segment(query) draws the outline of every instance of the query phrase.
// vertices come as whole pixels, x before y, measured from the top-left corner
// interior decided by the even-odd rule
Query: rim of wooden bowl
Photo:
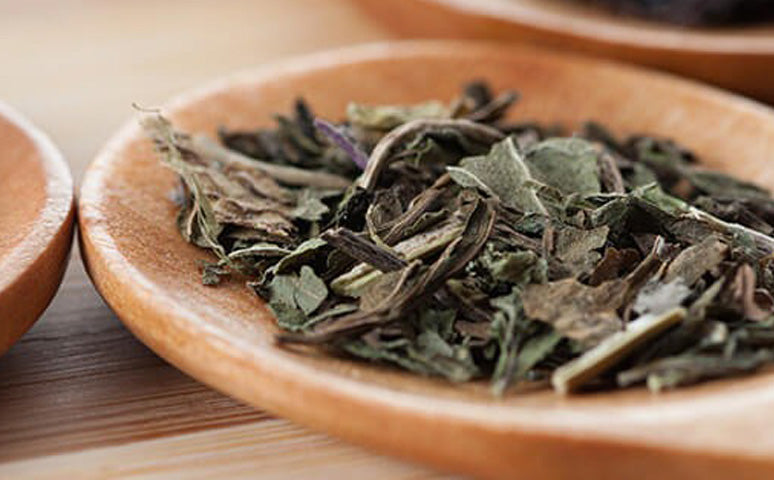
[[[742,27],[689,28],[671,25],[667,23],[637,19],[615,15],[595,6],[567,6],[571,8],[590,12],[590,16],[570,17],[558,8],[544,8],[534,1],[527,3],[510,0],[420,0],[424,2],[436,4],[470,14],[509,21],[532,28],[548,31],[559,32],[563,35],[598,40],[610,43],[672,51],[697,52],[749,55],[774,54],[774,26],[766,23],[766,28],[772,27],[770,34],[750,34],[762,26]]]
[[[13,331],[0,347],[0,355],[26,332],[50,303],[61,281],[72,240],[75,206],[73,182],[67,162],[52,140],[29,120],[7,104],[0,102],[0,114],[8,123],[8,127],[17,129],[25,140],[32,143],[43,174],[44,202],[30,221],[29,230],[7,251],[0,258],[0,311],[5,312],[3,320]],[[0,149],[8,147],[0,144]]]

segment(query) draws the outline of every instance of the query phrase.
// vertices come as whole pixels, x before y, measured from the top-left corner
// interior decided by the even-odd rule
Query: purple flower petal
[[[327,121],[319,118],[315,118],[314,123],[315,127],[325,136],[336,145],[347,153],[351,159],[360,169],[365,170],[368,160],[368,156],[343,133],[339,128]]]

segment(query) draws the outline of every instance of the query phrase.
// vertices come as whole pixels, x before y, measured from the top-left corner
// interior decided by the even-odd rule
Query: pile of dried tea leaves
[[[774,360],[774,266],[774,202],[768,192],[755,185],[700,168],[692,154],[671,141],[642,135],[619,140],[599,124],[587,123],[574,137],[562,136],[561,128],[506,121],[505,113],[518,97],[510,91],[494,96],[484,83],[472,83],[452,103],[431,102],[405,106],[349,105],[344,122],[334,124],[316,117],[301,99],[290,116],[276,116],[277,128],[220,132],[220,142],[175,132],[165,119],[155,114],[144,121],[166,165],[179,174],[181,183],[173,198],[179,207],[178,226],[185,240],[213,252],[217,258],[202,266],[204,284],[216,285],[228,276],[244,281],[267,301],[282,330],[279,343],[316,345],[329,352],[459,382],[489,378],[496,393],[523,382],[550,381],[559,392],[646,384],[654,391],[752,371]]]
[[[713,26],[752,22],[763,22],[774,18],[774,4],[769,0],[582,0],[587,2],[598,3],[619,13],[629,14],[680,25],[692,26],[713,25]]]

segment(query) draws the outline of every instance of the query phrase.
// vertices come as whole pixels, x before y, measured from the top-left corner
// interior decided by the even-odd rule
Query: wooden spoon
[[[573,0],[405,0],[390,2],[379,0],[357,0],[357,4],[398,33],[410,37],[514,40],[591,54],[654,67],[698,79],[774,103],[774,83],[769,80],[774,73],[774,24],[748,26],[693,29],[620,16],[600,7]]]
[[[728,477],[763,478],[774,471],[774,373],[716,382],[657,397],[638,389],[563,398],[547,390],[509,393],[504,399],[494,398],[486,384],[457,385],[306,351],[301,353],[278,347],[273,340],[275,328],[270,312],[239,280],[215,288],[203,286],[195,261],[210,255],[183,241],[175,227],[176,209],[168,197],[176,184],[175,175],[164,169],[134,119],[114,136],[87,171],[79,203],[82,245],[89,273],[105,299],[134,333],[159,354],[194,377],[244,401],[355,442],[438,467],[486,477],[559,478],[628,478],[648,471],[662,479]],[[687,81],[632,68],[522,47],[454,42],[407,42],[337,51],[267,67],[229,78],[178,98],[162,109],[180,129],[214,136],[219,126],[248,129],[271,124],[272,113],[288,111],[297,95],[303,95],[323,118],[341,119],[348,101],[389,103],[453,98],[463,83],[473,78],[489,79],[495,89],[516,88],[524,95],[513,117],[574,125],[589,117],[617,127],[617,133],[646,132],[674,137],[696,151],[706,164],[774,188],[774,171],[768,161],[774,149],[774,112],[759,104]]]
[[[0,104],[0,354],[4,353],[26,331],[43,312],[59,287],[72,241],[74,212],[73,184],[66,162],[51,141],[28,121],[7,106]]]

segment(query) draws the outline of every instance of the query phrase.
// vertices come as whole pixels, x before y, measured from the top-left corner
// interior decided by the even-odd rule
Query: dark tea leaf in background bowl
[[[689,26],[730,24],[750,22],[759,22],[769,20],[774,17],[774,8],[769,0],[585,0],[603,5],[617,12],[631,14],[666,22]]]

